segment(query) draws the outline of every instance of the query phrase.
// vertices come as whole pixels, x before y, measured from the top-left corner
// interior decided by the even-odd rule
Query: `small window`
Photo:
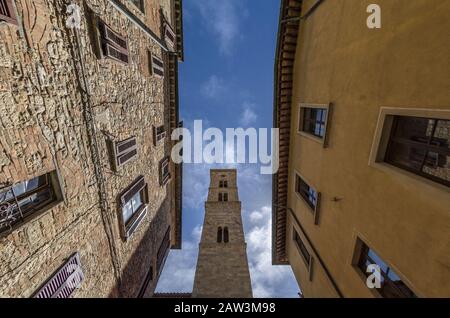
[[[82,269],[79,253],[76,253],[66,261],[66,262],[35,294],[33,298],[68,298],[79,288],[84,279],[84,275]]]
[[[102,21],[99,21],[98,26],[100,34],[100,40],[101,48],[103,56],[125,63],[129,62],[128,46],[126,38],[123,37],[114,31]]]
[[[128,0],[132,3],[142,12],[144,13],[144,1],[142,0]]]
[[[314,139],[320,141],[326,147],[327,132],[328,120],[329,122],[330,105],[319,105],[301,104],[299,110],[299,116],[298,131],[301,133],[306,134],[306,136],[310,136]]]
[[[8,23],[17,25],[17,19],[15,14],[14,7],[12,1],[14,0],[0,0],[0,21],[3,21]]]
[[[120,197],[121,207],[121,213],[123,226],[122,230],[124,238],[127,239],[134,233],[143,220],[147,213],[148,195],[148,186],[143,176],[139,176]]]
[[[163,61],[159,58],[152,54],[151,55],[151,70],[150,70],[152,75],[155,75],[159,77],[164,77],[164,65]]]
[[[398,275],[394,272],[390,266],[386,263],[370,248],[360,240],[358,242],[359,248],[357,249],[360,253],[357,263],[357,267],[361,270],[365,277],[369,277],[372,273],[372,271],[367,271],[369,265],[376,265],[380,267],[381,281],[381,288],[377,289],[381,296],[385,298],[413,298],[417,297],[413,291],[408,287],[406,285]]]
[[[217,231],[217,241],[218,243],[222,243],[222,236],[223,234],[222,227],[219,227]]]
[[[157,254],[157,273],[161,273],[162,270],[166,259],[168,254],[168,250],[170,249],[171,240],[170,239],[170,234],[171,230],[170,226],[169,226],[162,241]]]
[[[61,190],[56,172],[52,172],[0,189],[0,234],[4,233],[8,233],[15,227],[26,222],[28,218],[40,212],[48,210],[57,202],[61,201]]]
[[[157,127],[153,127],[154,131],[154,145],[156,146],[158,142],[159,142],[165,138],[166,136],[166,131],[164,125]]]
[[[224,230],[224,243],[229,243],[229,232],[228,227],[225,227]]]
[[[227,202],[228,200],[228,193],[219,193],[219,201],[222,202]]]
[[[117,171],[122,166],[136,158],[138,154],[137,149],[137,141],[135,136],[130,138],[119,142],[114,142],[109,139],[110,145],[108,146],[112,147],[112,151],[113,161],[114,170]]]
[[[176,36],[173,30],[169,24],[167,23],[165,23],[164,32],[164,38],[167,45],[173,50],[175,49],[176,37]]]
[[[160,164],[160,183],[163,187],[164,186],[169,182],[171,177],[170,172],[170,164],[169,166],[170,161],[169,157],[167,157],[161,161]]]
[[[440,119],[419,117],[401,116],[392,116],[392,124],[390,127],[389,139],[385,154],[384,161],[389,164],[408,171],[420,176],[450,187],[450,120],[446,119]]]
[[[318,192],[312,187],[301,177],[297,174],[294,176],[296,177],[295,182],[295,190],[297,194],[301,197],[310,208],[312,212],[316,215],[318,211],[319,204],[320,198],[320,193]]]
[[[227,188],[228,186],[228,182],[226,180],[222,180],[220,181],[219,182],[219,188]]]
[[[299,235],[295,229],[293,229],[294,237],[293,237],[295,244],[297,247],[302,258],[305,262],[308,269],[309,272],[311,267],[312,261],[312,257],[308,250],[306,246],[301,239]]]

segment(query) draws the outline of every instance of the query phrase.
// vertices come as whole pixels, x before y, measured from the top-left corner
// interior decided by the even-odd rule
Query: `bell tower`
[[[193,297],[210,298],[252,298],[252,289],[248,264],[241,212],[241,203],[239,199],[237,185],[237,171],[233,169],[215,169],[210,171],[210,186],[207,200],[205,204],[205,216],[194,283]]]

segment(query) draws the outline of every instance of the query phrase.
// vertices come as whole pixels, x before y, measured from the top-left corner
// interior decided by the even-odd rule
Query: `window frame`
[[[152,52],[150,52],[151,59],[150,60],[150,75],[158,77],[162,79],[165,77],[165,64],[162,58],[160,58],[157,56]],[[155,69],[158,70],[163,73],[162,75],[155,72]],[[163,65],[161,66],[154,63],[154,59],[155,60],[161,64]]]
[[[165,23],[164,21],[163,31],[164,29],[164,39],[166,43],[166,44],[173,52],[176,48],[176,45],[177,37],[174,30],[173,29],[170,24],[166,21]],[[171,40],[167,33],[169,33],[169,35],[173,37],[173,40]]]
[[[148,212],[149,195],[148,190],[148,185],[145,180],[144,176],[139,176],[120,194],[119,199],[120,225],[122,237],[124,241],[128,241],[137,230],[144,220]],[[124,207],[137,193],[141,193],[142,196],[141,201],[142,203],[136,211],[132,215],[129,220],[125,221],[124,214]],[[127,196],[129,198],[127,201]]]
[[[162,186],[166,186],[169,182],[171,180],[170,165],[170,157],[168,156],[161,160],[159,165],[160,175],[160,185]],[[164,171],[167,166],[167,174],[164,174]]]
[[[167,134],[165,125],[162,125],[158,126],[153,126],[153,134],[154,146],[157,146],[158,144],[159,143],[165,139]],[[158,132],[159,128],[160,129],[162,128],[163,131],[162,132]]]
[[[36,218],[49,211],[64,200],[64,195],[62,187],[62,181],[57,170],[54,170],[49,172],[18,182],[6,186],[1,189],[0,198],[0,206],[3,212],[0,216],[3,220],[4,225],[4,229],[0,229],[0,237],[6,236]],[[24,212],[20,207],[19,202],[25,200],[42,191],[49,191],[49,198],[42,202],[29,208]],[[14,187],[24,182],[43,177],[45,175],[45,184],[41,185],[36,188],[18,195],[14,194]],[[12,208],[16,206],[17,211],[8,213],[8,208]],[[12,198],[6,200],[6,195],[9,191],[12,195]],[[7,221],[9,217],[11,220]]]
[[[394,116],[420,117],[424,118],[435,119],[450,120],[450,110],[438,109],[399,108],[385,107],[381,107],[380,110],[377,125],[375,129],[368,165],[390,174],[394,173],[404,178],[407,178],[406,182],[415,181],[415,185],[420,187],[425,184],[429,185],[439,191],[442,190],[450,194],[450,188],[447,186],[430,178],[425,177],[410,171],[391,164],[384,161],[386,154],[389,140],[392,130],[393,120]]]
[[[112,158],[113,167],[115,172],[119,172],[120,168],[131,162],[135,161],[139,156],[137,138],[133,136],[126,139],[120,141],[116,141],[109,139],[108,140]],[[119,159],[133,152],[136,152],[136,154],[129,158],[124,161],[125,162],[120,163]],[[118,149],[122,146],[125,145],[133,140],[135,144],[121,151]]]
[[[370,264],[378,265],[376,261],[372,260],[368,254],[370,250],[371,251],[376,254],[381,261],[385,264],[388,269],[393,271],[394,273],[403,283],[415,296],[415,297],[419,297],[418,293],[414,289],[410,287],[411,283],[406,279],[403,276],[400,271],[389,263],[385,261],[386,258],[384,257],[357,235],[352,262],[352,266],[357,273],[361,278],[362,283],[365,285],[367,278],[372,274],[367,272],[367,268],[363,270],[361,262],[362,262],[364,254],[367,254],[367,256],[373,263]],[[376,297],[385,298],[379,289],[375,288],[368,288]],[[382,274],[384,280],[388,279],[390,282],[391,280],[387,275],[389,274],[381,270]]]
[[[329,146],[329,132],[330,130],[333,105],[332,103],[326,104],[302,103],[300,103],[298,109],[298,114],[296,126],[297,126],[297,133],[302,136],[319,143],[325,148]],[[324,136],[320,137],[307,131],[303,129],[305,117],[304,112],[305,109],[323,109],[327,111],[327,112],[324,124]]]
[[[311,185],[311,183],[299,173],[296,171],[294,171],[294,191],[296,195],[308,208],[308,209],[312,214],[314,218],[314,224],[318,226],[319,220],[320,208],[322,195],[320,191],[318,191],[316,187]],[[310,201],[303,197],[303,195],[297,191],[298,187],[297,181],[303,181],[308,187],[316,192],[317,196],[317,202],[315,206],[315,207],[310,206]]]
[[[292,228],[293,232],[292,239],[296,247],[300,257],[303,261],[309,275],[309,280],[312,281],[312,273],[313,259],[314,259],[312,254],[305,243],[304,244],[304,240],[295,227],[293,226]],[[307,252],[308,256],[304,255],[304,254],[303,248]],[[302,245],[303,249],[302,248],[300,245]]]
[[[156,260],[156,271],[159,275],[161,273],[168,255],[168,251],[170,250],[171,244],[171,227],[169,226],[165,233],[163,238],[158,249]]]
[[[143,0],[139,0],[140,4],[140,5],[135,4],[132,0],[128,0],[129,4],[130,3],[139,10],[140,13],[144,14],[146,13],[145,6],[145,1]]]
[[[0,24],[2,21],[8,24],[16,25],[17,26],[18,25],[18,21],[13,2],[13,0],[0,0],[0,5],[4,4],[3,5],[3,8],[7,10],[9,14],[9,15],[0,14]]]
[[[97,18],[97,25],[96,25],[98,32],[98,40],[101,57],[105,59],[110,59],[115,61],[126,65],[130,64],[130,59],[128,39],[124,36],[117,32],[101,19]],[[108,48],[116,49],[120,53],[125,55],[128,61],[124,61],[118,58],[108,54]],[[108,37],[108,32],[115,36],[120,40],[125,42],[126,48],[117,43],[112,39]]]

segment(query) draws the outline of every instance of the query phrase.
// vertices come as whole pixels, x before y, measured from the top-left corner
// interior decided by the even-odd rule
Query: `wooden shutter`
[[[153,130],[153,135],[154,145],[156,146],[158,142],[165,138],[166,137],[166,133],[165,128],[162,124],[162,126],[156,127],[154,125]]]
[[[34,298],[69,298],[78,287],[80,283],[84,280],[84,276],[81,265],[79,253],[76,253],[53,275],[35,295]]]
[[[164,36],[166,44],[173,50],[175,49],[176,37],[176,36],[170,25],[171,24],[165,23],[164,30]]]
[[[132,197],[146,187],[147,184],[146,184],[144,176],[141,176],[137,178],[121,196],[121,204],[124,205],[131,200]]]
[[[164,77],[164,62],[159,58],[152,54],[151,58],[151,62],[152,66],[151,67],[152,75],[155,75],[160,77]]]
[[[170,237],[171,227],[169,226],[162,241],[159,249],[157,255],[157,272],[160,273],[167,255],[167,252],[170,247]]]
[[[137,156],[137,142],[136,137],[132,137],[128,139],[120,142],[117,142],[114,147],[114,153],[116,165],[116,169],[117,168],[125,164],[133,159]]]
[[[108,57],[113,59],[124,63],[128,63],[129,61],[128,46],[126,38],[125,38],[114,31],[107,25],[103,21],[99,21],[98,25],[100,33],[100,37],[102,52],[104,56]]]
[[[170,179],[169,162],[169,157],[167,157],[161,161],[160,164],[160,184],[163,186],[165,186],[168,182]]]
[[[5,21],[5,22],[17,25],[17,20],[12,1],[14,0],[0,0],[0,21]]]

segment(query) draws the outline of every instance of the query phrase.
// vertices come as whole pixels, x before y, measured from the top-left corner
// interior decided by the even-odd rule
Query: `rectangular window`
[[[0,0],[0,21],[3,21],[8,23],[17,25],[17,19],[15,14],[14,7],[12,1],[14,0]]]
[[[440,119],[419,117],[403,116],[392,116],[392,123],[385,155],[384,160],[387,163],[444,185],[450,188],[450,120],[446,119]]]
[[[110,147],[112,147],[112,153],[115,172],[120,167],[131,161],[136,158],[138,154],[137,149],[137,142],[136,137],[132,137],[122,141],[116,142],[110,141]]]
[[[160,184],[163,186],[165,186],[169,181],[171,177],[170,172],[170,159],[169,157],[165,157],[160,163]]]
[[[381,287],[376,290],[385,298],[413,298],[417,297],[413,291],[408,287],[405,284],[395,272],[370,248],[366,244],[359,240],[359,249],[360,255],[357,261],[357,266],[366,277],[367,277],[373,273],[373,271],[367,271],[369,265],[375,265],[379,267],[381,276]]]
[[[163,125],[158,127],[153,127],[154,135],[154,145],[156,146],[158,142],[159,142],[165,138],[166,137],[166,133],[165,126]]]
[[[68,260],[36,293],[33,298],[69,298],[81,284],[84,279],[84,275],[82,270],[80,257],[78,252],[68,259]]]
[[[154,75],[161,77],[164,77],[164,65],[163,61],[159,58],[152,54],[151,55],[151,74]]]
[[[293,234],[294,234],[293,238],[296,245],[302,258],[305,262],[309,271],[311,266],[312,260],[311,254],[309,252],[306,246],[301,239],[298,233],[294,228],[293,230]]]
[[[228,193],[219,193],[218,198],[219,198],[218,201],[221,202],[227,202],[228,200]]]
[[[136,230],[143,220],[147,213],[148,195],[148,186],[143,176],[140,176],[123,192],[120,198],[121,207],[122,225],[122,232],[124,239],[128,239]]]
[[[171,230],[170,226],[169,226],[162,241],[157,254],[157,272],[160,273],[163,267],[168,253],[167,253],[170,247],[170,234]]]
[[[169,24],[167,23],[165,23],[164,30],[164,36],[166,44],[173,50],[175,49],[176,37],[176,36],[173,30]]]
[[[102,21],[99,21],[98,26],[100,34],[100,43],[103,56],[125,63],[129,63],[129,57],[127,40],[123,37],[114,31]]]
[[[300,104],[299,110],[298,123],[298,132],[303,135],[321,143],[326,147],[327,145],[327,132],[329,124],[329,120],[331,108],[331,104]]]
[[[305,201],[310,208],[313,213],[316,214],[318,210],[319,203],[320,197],[320,193],[318,192],[312,187],[301,177],[297,174],[294,176],[296,177],[295,182],[295,190],[298,195]]]
[[[228,186],[228,182],[226,180],[222,180],[220,181],[219,182],[219,188],[227,188]]]
[[[50,209],[56,202],[61,201],[60,195],[61,191],[56,172],[52,172],[10,186],[0,189],[0,234],[4,233],[8,233],[15,227],[27,221],[28,218],[40,212]]]

